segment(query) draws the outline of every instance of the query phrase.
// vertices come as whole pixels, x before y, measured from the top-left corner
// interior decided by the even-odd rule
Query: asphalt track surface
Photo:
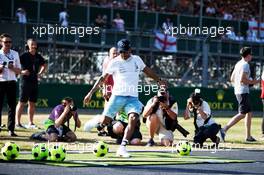
[[[7,175],[11,174],[20,175],[46,175],[51,174],[72,175],[81,174],[90,175],[135,175],[139,174],[141,175],[145,175],[186,174],[247,174],[264,174],[264,150],[232,150],[230,151],[219,151],[215,153],[207,152],[193,152],[193,155],[200,155],[218,157],[233,159],[255,160],[255,163],[239,163],[217,164],[212,163],[210,164],[198,164],[176,165],[166,165],[144,166],[124,166],[102,167],[58,167],[54,166],[33,164],[25,163],[0,163],[0,175]]]

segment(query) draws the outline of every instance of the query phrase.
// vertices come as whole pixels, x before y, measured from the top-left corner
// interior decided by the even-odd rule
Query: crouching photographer
[[[161,145],[168,146],[172,144],[174,138],[173,133],[176,129],[182,133],[185,137],[190,133],[187,131],[179,125],[177,120],[178,112],[178,107],[177,102],[173,100],[173,99],[169,94],[169,92],[165,89],[160,89],[158,92],[157,96],[152,97],[147,103],[146,107],[144,108],[143,115],[144,118],[147,118],[146,122],[148,129],[150,138],[146,146],[153,146],[155,143],[153,139],[155,134],[156,133],[159,137],[160,142],[161,140]]]
[[[122,137],[123,139],[124,132],[128,124],[128,115],[123,111],[121,111],[116,115],[115,120],[113,120],[107,127],[108,135],[116,139],[116,143],[120,144],[122,141]],[[138,120],[136,126],[132,135],[129,141],[130,144],[133,145],[141,145],[142,135],[140,131],[140,120]]]
[[[216,136],[219,131],[221,127],[221,126],[216,123],[213,119],[211,115],[211,110],[209,104],[201,98],[200,91],[200,89],[195,89],[195,92],[191,94],[189,99],[187,100],[187,104],[185,112],[184,117],[185,120],[190,118],[191,116],[194,117],[194,124],[195,130],[194,143],[199,145],[197,146],[202,147],[203,147],[203,143],[205,142],[207,138],[210,138],[216,147],[217,147],[220,141],[220,138]]]
[[[75,106],[74,105],[73,99],[69,97],[65,97],[62,101],[62,103],[56,106],[52,111],[49,117],[45,122],[46,134],[45,136],[46,140],[53,142],[56,141],[74,142],[77,138],[75,134],[69,127],[70,119],[73,118],[75,123],[75,125],[74,132],[76,129],[76,127],[80,128],[81,126],[81,122],[79,119],[77,111],[77,107]],[[67,126],[65,125],[67,122]]]

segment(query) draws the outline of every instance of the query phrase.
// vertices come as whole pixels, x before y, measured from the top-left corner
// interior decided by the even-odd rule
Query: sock
[[[121,145],[122,146],[126,146],[128,144],[128,140],[127,139],[123,139]]]
[[[101,123],[98,123],[97,128],[98,131],[102,130],[103,128],[104,130],[105,125]]]

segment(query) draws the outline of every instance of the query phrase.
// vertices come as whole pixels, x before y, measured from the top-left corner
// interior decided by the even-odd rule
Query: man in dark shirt
[[[43,57],[39,54],[37,52],[37,44],[35,40],[33,39],[28,39],[27,42],[27,52],[26,52],[20,56],[21,67],[22,67],[20,84],[19,101],[16,108],[16,116],[17,122],[16,127],[20,128],[24,128],[24,127],[21,123],[21,117],[24,107],[25,103],[29,102],[28,103],[28,109],[29,123],[26,128],[36,128],[36,127],[33,122],[33,118],[35,110],[35,103],[37,102],[38,90],[38,77],[42,74],[43,74],[47,67],[46,62]]]

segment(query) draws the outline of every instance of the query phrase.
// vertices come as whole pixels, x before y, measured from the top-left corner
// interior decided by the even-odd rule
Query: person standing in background
[[[21,116],[25,105],[28,101],[28,110],[29,124],[25,127],[34,129],[38,127],[33,123],[33,119],[35,111],[35,103],[37,102],[38,90],[38,78],[45,72],[47,65],[45,59],[38,53],[37,52],[37,42],[33,39],[28,39],[27,42],[26,49],[27,51],[21,55],[20,60],[22,69],[21,74],[20,86],[19,93],[19,101],[16,108],[16,120],[17,118],[16,127],[19,128],[25,128],[21,123]]]
[[[7,96],[8,112],[8,126],[9,136],[13,137],[17,136],[14,131],[15,127],[16,97],[17,86],[16,85],[17,79],[16,75],[21,73],[21,66],[19,56],[19,54],[15,51],[11,49],[12,45],[12,39],[11,35],[5,33],[1,35],[0,34],[0,38],[2,49],[1,47],[0,54],[0,127],[1,125],[2,109],[4,101],[5,96]]]

